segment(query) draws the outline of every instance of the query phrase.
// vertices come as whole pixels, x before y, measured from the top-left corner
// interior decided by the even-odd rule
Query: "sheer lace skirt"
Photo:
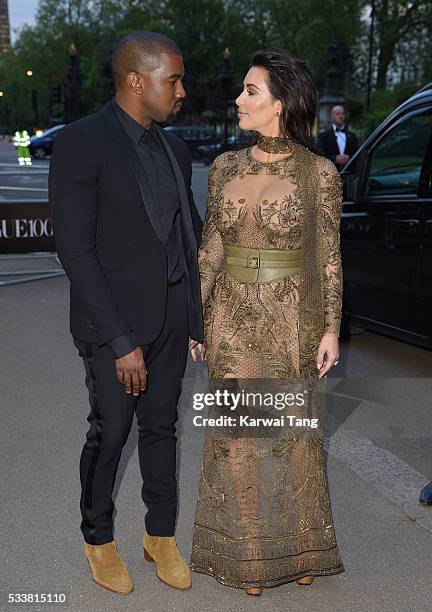
[[[324,462],[322,435],[309,430],[292,430],[262,427],[251,434],[249,426],[208,430],[204,446],[199,491],[194,523],[193,545],[190,566],[193,571],[210,574],[223,584],[235,587],[260,586],[271,587],[308,575],[328,575],[344,572],[336,541],[330,505]],[[298,275],[264,285],[245,285],[221,271],[217,277],[205,311],[205,334],[210,381],[228,379],[253,386],[253,379],[286,379],[299,377],[298,320]],[[285,408],[285,416],[294,412]],[[284,411],[279,411],[277,416],[283,416]]]

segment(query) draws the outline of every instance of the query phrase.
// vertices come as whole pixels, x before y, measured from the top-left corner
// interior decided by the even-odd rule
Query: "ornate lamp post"
[[[64,106],[65,122],[75,121],[80,115],[81,91],[82,87],[82,77],[78,52],[74,44],[72,43],[69,48],[69,58],[66,81],[64,87]]]
[[[34,122],[34,126],[36,130],[36,128],[38,124],[38,96],[37,89],[32,87],[31,92],[31,103],[33,114]],[[27,69],[26,73],[27,77],[32,78],[33,76],[33,70],[31,69]]]
[[[334,38],[328,50],[328,68],[325,77],[324,91],[319,101],[318,117],[320,127],[326,127],[329,121],[330,113],[332,107],[339,104],[344,105],[343,84],[343,73],[341,67],[340,54],[340,50]]]
[[[221,84],[222,94],[222,99],[220,103],[224,112],[224,132],[223,147],[225,148],[227,144],[228,136],[229,110],[233,103],[232,99],[230,98],[233,76],[233,72],[230,57],[231,54],[228,47],[223,51],[223,61],[220,65],[218,78]]]

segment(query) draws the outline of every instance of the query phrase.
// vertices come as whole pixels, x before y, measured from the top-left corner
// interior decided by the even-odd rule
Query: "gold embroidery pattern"
[[[339,247],[339,230],[342,196],[341,180],[333,163],[295,143],[292,154],[277,162],[265,163],[254,160],[249,149],[225,153],[216,159],[210,172],[207,207],[199,258],[202,297],[204,308],[204,330],[210,379],[233,377],[238,379],[302,377],[317,380],[316,353],[324,330],[340,332],[342,274]],[[329,575],[344,572],[335,537],[323,458],[323,440],[318,436],[299,436],[283,433],[278,437],[245,437],[240,430],[234,435],[220,436],[210,433],[205,442],[194,529],[191,569],[211,575],[224,584],[240,588],[251,586],[274,586],[308,575]],[[271,283],[260,285],[240,283],[223,270],[223,243],[256,248],[288,249],[302,248],[302,272]]]
[[[343,278],[340,251],[340,234],[339,229],[343,197],[341,180],[340,176],[329,164],[323,164],[320,173],[323,198],[322,215],[323,213],[322,231],[326,244],[327,257],[324,263],[324,286],[326,329],[339,335],[341,315]]]

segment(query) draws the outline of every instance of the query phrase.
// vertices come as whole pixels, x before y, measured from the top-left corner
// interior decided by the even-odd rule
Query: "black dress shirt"
[[[123,128],[131,139],[137,155],[144,169],[153,198],[160,216],[160,226],[165,245],[167,256],[167,267],[168,283],[178,282],[184,274],[180,256],[180,246],[177,239],[176,230],[176,221],[180,211],[177,186],[170,162],[161,143],[153,122],[146,128],[132,118],[113,98],[112,103],[117,116]],[[137,345],[133,338],[133,331],[111,340],[107,343],[113,351],[117,359],[134,350]]]

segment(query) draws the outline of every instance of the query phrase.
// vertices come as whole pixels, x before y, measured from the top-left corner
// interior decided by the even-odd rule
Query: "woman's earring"
[[[280,116],[280,112],[278,112],[280,111],[276,112],[276,116],[280,117],[278,116]]]

